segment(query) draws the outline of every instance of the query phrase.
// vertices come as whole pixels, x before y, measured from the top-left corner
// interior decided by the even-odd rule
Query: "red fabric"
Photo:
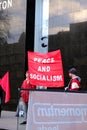
[[[77,79],[72,79],[70,86],[70,90],[79,90],[80,89],[80,81]],[[77,83],[79,87],[79,88],[72,88],[72,83]]]
[[[28,102],[29,98],[29,91],[27,90],[22,90],[21,93],[22,101],[27,102]],[[22,84],[21,88],[29,88],[34,89],[35,87],[36,86],[29,84],[31,83],[27,83],[26,79],[25,79]]]
[[[30,83],[36,85],[40,86],[55,87],[63,87],[64,85],[64,79],[63,68],[62,64],[61,51],[59,50],[56,51],[47,53],[48,54],[42,54],[35,52],[28,52],[28,67],[30,79]]]
[[[1,84],[1,78],[0,80],[0,86]]]
[[[10,100],[10,89],[9,76],[9,72],[6,72],[4,76],[2,77],[1,82],[1,86],[5,93],[5,103],[9,102]]]

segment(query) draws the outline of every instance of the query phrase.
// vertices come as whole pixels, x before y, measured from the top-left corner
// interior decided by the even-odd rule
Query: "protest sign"
[[[63,87],[64,85],[64,79],[63,68],[62,64],[61,51],[59,50],[51,52],[45,54],[41,54],[36,52],[28,52],[28,67],[30,79],[30,83],[36,85],[40,86],[55,87]]]

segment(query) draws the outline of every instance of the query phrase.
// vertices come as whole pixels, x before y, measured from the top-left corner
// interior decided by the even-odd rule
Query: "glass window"
[[[0,0],[0,73],[1,77],[8,71],[9,71],[10,77],[11,96],[11,102],[10,107],[7,108],[10,110],[15,110],[17,101],[18,99],[18,86],[19,88],[24,77],[25,65],[25,40],[26,22],[26,0],[17,0],[19,1],[11,0]],[[6,106],[3,106],[3,108],[4,110]],[[13,90],[14,87],[14,92]]]
[[[65,78],[65,86],[67,85],[68,81],[68,72],[69,68],[74,67],[76,67],[78,71],[78,76],[79,74],[82,79],[82,89],[86,89],[87,87],[87,72],[86,74],[87,68],[87,50],[86,52],[87,46],[87,9],[87,2],[84,0],[50,0],[49,5],[49,51],[54,51],[52,50],[60,49],[62,53],[63,62]]]
[[[26,1],[24,0],[25,1],[21,0],[23,1],[17,0],[19,1],[6,0],[8,1],[4,1],[0,2],[0,7],[1,5],[0,10],[0,41],[3,41],[1,42],[0,43],[0,44],[5,43],[11,44],[16,43],[18,43],[19,40],[21,35],[22,35],[23,32],[25,32],[26,20],[25,21],[26,17]]]

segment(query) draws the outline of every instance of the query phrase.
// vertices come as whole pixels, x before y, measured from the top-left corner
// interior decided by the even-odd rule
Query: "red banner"
[[[34,85],[42,86],[53,87],[63,87],[64,85],[64,77],[63,70],[62,61],[61,54],[60,50],[57,50],[57,51],[46,53],[48,54],[42,54],[35,52],[28,52],[28,67],[30,79],[30,83]]]

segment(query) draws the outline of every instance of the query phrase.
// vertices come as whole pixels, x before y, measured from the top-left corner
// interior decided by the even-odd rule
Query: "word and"
[[[50,70],[50,66],[39,66],[38,68],[38,72],[49,72]]]

